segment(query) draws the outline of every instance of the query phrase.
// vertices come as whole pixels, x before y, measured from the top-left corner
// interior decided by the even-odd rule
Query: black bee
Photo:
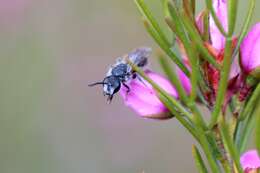
[[[103,90],[104,96],[108,96],[107,100],[109,101],[110,103],[113,98],[114,94],[118,92],[120,89],[122,85],[127,88],[127,92],[130,92],[130,88],[127,84],[128,81],[137,77],[138,77],[134,70],[131,67],[127,62],[125,58],[129,58],[130,61],[137,66],[141,68],[145,67],[148,63],[148,58],[151,52],[151,48],[143,47],[142,48],[138,48],[126,55],[117,59],[116,63],[110,67],[103,81],[94,83],[88,86],[103,85]]]

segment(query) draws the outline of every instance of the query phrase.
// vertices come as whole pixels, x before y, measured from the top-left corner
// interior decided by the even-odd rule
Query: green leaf
[[[202,127],[197,126],[198,135],[199,141],[203,150],[208,161],[210,167],[213,173],[217,173],[221,171],[220,170],[217,160],[216,161],[217,156],[215,154],[214,156],[214,151],[212,150],[214,150],[211,146],[207,138],[205,132],[200,128]]]
[[[182,21],[185,27],[189,34],[189,35],[194,43],[196,43],[196,45],[198,49],[203,56],[201,57],[203,58],[210,63],[215,67],[218,69],[221,69],[220,65],[216,62],[215,58],[211,55],[205,47],[202,39],[197,29],[190,20],[187,16],[183,15],[181,15]]]
[[[221,119],[220,124],[220,128],[219,128],[220,130],[224,145],[226,149],[230,155],[232,159],[233,159],[238,172],[241,173],[243,173],[243,170],[240,164],[240,156],[239,152],[234,143],[232,140],[232,136],[231,138],[227,124],[223,121],[225,120]]]
[[[251,95],[249,100],[242,111],[242,112],[239,117],[239,121],[243,121],[249,114],[255,106],[258,99],[259,99],[260,93],[260,84],[258,84],[256,88],[253,92],[252,95]]]
[[[166,97],[162,94],[163,93],[158,92],[158,96],[161,102],[169,109],[171,113],[175,115],[176,119],[184,126],[197,141],[199,141],[198,134],[196,130],[193,125],[193,124],[189,123],[191,122],[191,119],[187,117],[186,117],[188,120],[185,119],[182,113],[175,109],[175,105]]]
[[[260,101],[258,101],[257,111],[256,109],[254,116],[256,116],[256,126],[255,133],[256,147],[259,155],[260,153]]]
[[[199,151],[195,145],[193,145],[192,148],[192,152],[197,168],[199,172],[200,173],[208,173],[207,169],[203,160],[199,152]]]
[[[238,0],[229,0],[227,1],[228,13],[228,37],[232,37],[232,35],[233,35],[236,23],[238,4]]]
[[[147,20],[145,19],[143,19],[144,25],[147,31],[160,47],[161,49],[165,51],[165,52],[178,67],[188,76],[190,75],[190,73],[188,69],[186,67],[182,62],[180,59],[172,50],[163,40],[156,32],[151,26]]]
[[[158,53],[158,56],[159,62],[163,70],[170,80],[175,87],[182,101],[187,104],[188,102],[188,98],[187,94],[182,85],[179,79],[174,71],[173,69],[172,71],[172,66],[171,66],[169,61],[167,59],[162,53]]]
[[[249,139],[251,135],[251,133],[256,124],[256,116],[253,116],[253,110],[252,110],[244,121],[246,121],[241,123],[240,124],[240,131],[241,131],[238,136],[237,134],[236,143],[237,145],[240,153],[242,153],[244,152],[247,145],[249,141]]]
[[[225,50],[223,64],[223,69],[221,69],[221,74],[217,95],[216,101],[214,109],[212,113],[212,117],[211,118],[209,127],[211,128],[217,123],[218,117],[222,114],[221,109],[222,111],[222,106],[224,101],[227,89],[228,83],[228,79],[232,62],[232,39],[227,38],[226,41],[225,46]]]
[[[216,25],[221,33],[226,37],[228,36],[228,35],[224,29],[216,14],[216,13],[213,7],[213,3],[212,0],[205,0],[206,2],[207,9],[209,10],[212,17]]]
[[[160,26],[156,20],[155,19],[151,12],[145,3],[144,0],[135,0],[135,2],[137,6],[139,9],[139,10],[144,17],[145,15],[145,17],[156,31],[159,36],[163,41],[166,45],[168,47],[172,46],[171,45],[170,43],[164,34]]]

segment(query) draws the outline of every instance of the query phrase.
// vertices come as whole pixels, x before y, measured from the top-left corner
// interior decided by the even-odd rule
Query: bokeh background
[[[0,173],[102,173],[120,173],[124,172],[135,173],[141,173],[144,169],[146,173],[196,172],[191,156],[191,143],[194,142],[182,127],[174,119],[167,121],[155,121],[142,119],[128,108],[124,106],[120,97],[116,97],[109,106],[103,97],[101,88],[90,88],[86,85],[92,82],[102,80],[109,65],[114,62],[115,58],[139,46],[149,46],[156,49],[156,45],[145,31],[140,20],[140,16],[132,0],[9,0],[0,0],[0,139]],[[162,18],[161,5],[159,0],[146,0],[155,13],[157,18]],[[247,1],[241,1],[238,21],[240,26],[247,6]],[[257,1],[257,8],[253,22],[260,20],[260,2]],[[153,69],[159,71],[154,55],[150,64]],[[198,1],[200,8],[203,1]],[[165,33],[169,34],[169,30],[165,29]]]

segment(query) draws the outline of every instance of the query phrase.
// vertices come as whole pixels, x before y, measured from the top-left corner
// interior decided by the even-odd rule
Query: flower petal
[[[127,84],[130,88],[130,92],[128,93],[127,94],[127,89],[124,87],[121,88],[120,93],[123,98],[126,105],[130,107],[141,116],[147,118],[162,119],[171,118],[172,116],[173,115],[169,115],[169,111],[159,99],[156,94],[156,92],[150,84],[144,80],[142,81],[137,78],[132,80]],[[146,73],[146,75],[159,85],[159,86],[177,99],[178,95],[175,89],[167,79],[156,73],[155,73],[148,70],[144,72]]]
[[[191,93],[191,89],[192,89],[191,83],[189,77],[187,77],[187,76],[182,70],[177,67],[176,70],[179,77],[179,79],[183,87],[188,94]],[[189,66],[188,69],[190,70]],[[188,66],[187,64],[186,67]]]
[[[191,92],[191,85],[190,80],[187,76],[180,68],[176,67],[176,71],[179,77],[179,79],[185,90],[188,94]],[[188,55],[186,53],[184,46],[180,40],[178,39],[177,38],[177,43],[179,47],[182,60],[187,68],[190,72],[191,70],[189,63]]]
[[[212,46],[218,50],[220,50],[224,48],[225,44],[225,38],[221,33],[216,25],[212,16],[210,16],[209,22],[210,34]],[[227,7],[226,0],[214,0],[213,3],[213,7],[217,16],[225,31],[229,30],[228,29],[227,9]]]
[[[204,18],[203,20],[204,16],[204,12],[203,11],[199,13],[196,17],[196,24],[201,34],[204,33]]]
[[[260,168],[260,159],[258,154],[256,150],[249,150],[240,157],[240,162],[242,166],[243,170],[254,169]]]
[[[259,52],[260,48],[260,22],[253,27],[244,39],[241,45],[240,50],[241,56],[240,61],[242,69],[247,73],[249,73],[254,70],[258,67],[260,66],[260,56]]]

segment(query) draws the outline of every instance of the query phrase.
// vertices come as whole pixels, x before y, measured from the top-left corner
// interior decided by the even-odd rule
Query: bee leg
[[[113,98],[113,95],[109,95],[107,99],[107,103],[110,104]]]
[[[136,79],[137,75],[136,73],[133,73],[132,78],[135,79]]]
[[[124,83],[123,82],[123,86],[127,88],[127,92],[126,90],[127,94],[130,92],[130,87]]]

